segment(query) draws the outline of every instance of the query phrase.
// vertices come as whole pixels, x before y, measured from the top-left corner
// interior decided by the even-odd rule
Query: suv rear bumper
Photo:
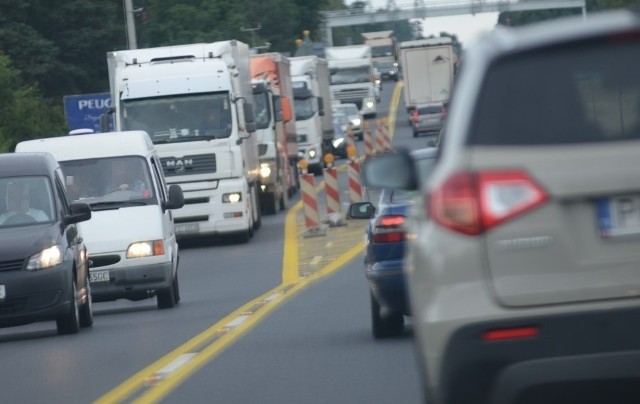
[[[437,403],[455,404],[459,403],[490,404],[513,403],[637,403],[640,399],[640,309],[618,309],[594,312],[514,319],[507,321],[477,323],[460,328],[451,337],[444,352],[439,389],[435,394]],[[481,337],[488,330],[527,326],[537,327],[540,333],[533,338],[485,342]]]

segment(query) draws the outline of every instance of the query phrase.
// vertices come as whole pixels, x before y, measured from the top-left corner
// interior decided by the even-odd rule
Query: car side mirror
[[[380,189],[385,188],[399,190],[416,190],[420,187],[417,169],[411,156],[407,150],[399,150],[395,152],[385,153],[367,160],[363,164],[361,168],[361,181],[366,186],[373,189]]]
[[[374,205],[370,202],[360,202],[358,203],[354,203],[349,206],[348,214],[348,218],[353,219],[370,219],[374,217],[376,209]]]
[[[184,197],[183,192],[180,186],[176,184],[171,184],[168,189],[168,200],[163,205],[163,209],[178,209],[184,207]]]
[[[64,221],[67,225],[81,222],[89,220],[91,217],[91,211],[90,206],[86,203],[78,202],[74,202],[69,205],[70,213],[64,217]]]

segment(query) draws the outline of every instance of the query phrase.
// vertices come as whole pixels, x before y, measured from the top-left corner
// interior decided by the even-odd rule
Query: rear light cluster
[[[382,216],[376,220],[373,232],[373,243],[393,243],[405,241],[406,235],[403,226],[406,220],[406,217],[402,215],[389,215],[385,216]]]
[[[548,197],[545,191],[523,171],[486,171],[477,173],[469,172],[463,172],[455,174],[447,179],[440,187],[431,192],[429,196],[428,211],[430,217],[441,225],[455,231],[469,235],[478,235],[506,221],[533,209],[545,203]]]
[[[417,109],[413,109],[410,114],[410,118],[412,122],[416,123],[418,122],[420,117],[419,110]],[[447,113],[445,106],[441,107],[441,119],[445,119],[447,115]]]

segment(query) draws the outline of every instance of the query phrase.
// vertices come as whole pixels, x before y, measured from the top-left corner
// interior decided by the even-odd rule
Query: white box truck
[[[328,63],[324,59],[311,55],[290,58],[291,64],[292,81],[294,93],[294,106],[300,156],[308,162],[310,172],[320,174],[324,165],[324,154],[331,152],[331,144],[334,136]]]
[[[325,55],[328,62],[331,76],[331,90],[333,99],[346,103],[356,103],[364,117],[375,117],[377,105],[377,92],[374,80],[375,74],[372,58],[371,46],[366,45],[348,45],[350,46],[329,47],[325,48]]]
[[[185,207],[175,212],[175,228],[178,238],[201,236],[237,234],[246,243],[260,225],[258,148],[255,133],[253,98],[250,80],[249,49],[247,44],[234,40],[216,42],[109,52],[107,56],[111,89],[115,116],[115,131],[145,130],[150,136],[161,158],[162,167],[169,184],[179,184],[184,192]]]
[[[403,69],[404,91],[404,102],[409,113],[418,105],[434,102],[442,102],[446,104],[450,100],[454,78],[454,69],[457,57],[453,49],[451,39],[445,37],[401,42],[400,47],[401,64]]]

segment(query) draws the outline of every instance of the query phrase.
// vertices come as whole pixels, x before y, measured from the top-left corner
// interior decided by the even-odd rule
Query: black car
[[[40,321],[56,321],[58,335],[77,333],[80,327],[90,327],[93,322],[91,295],[88,279],[87,251],[75,223],[91,219],[91,212],[88,204],[68,202],[63,176],[56,160],[48,153],[9,153],[0,155],[0,327],[9,327]]]

